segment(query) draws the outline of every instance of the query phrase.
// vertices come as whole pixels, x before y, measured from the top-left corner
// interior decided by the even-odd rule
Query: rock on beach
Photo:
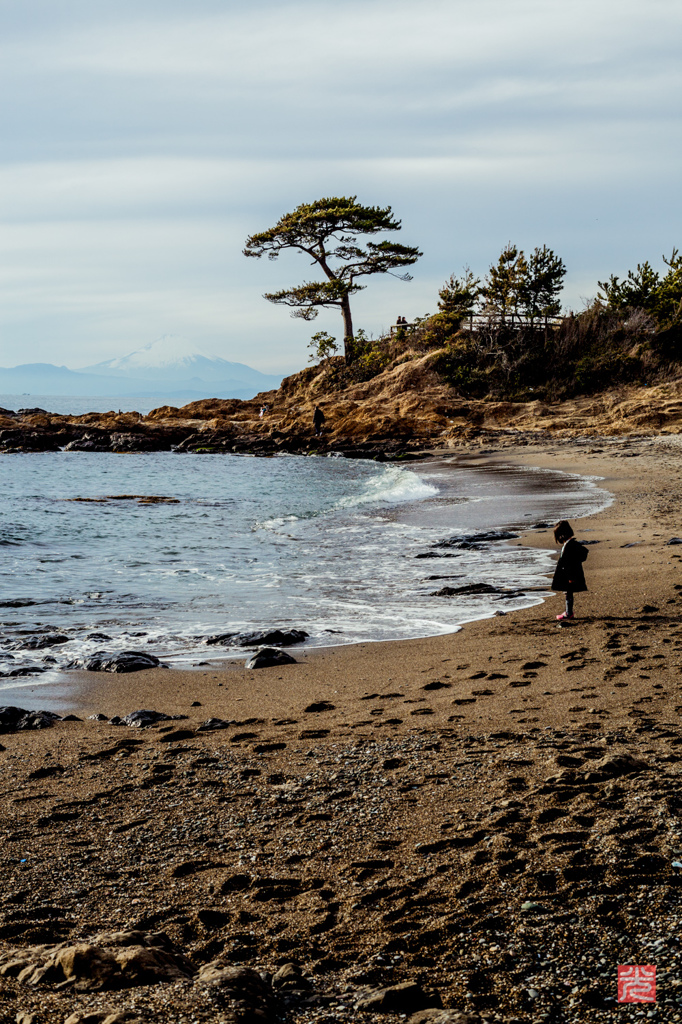
[[[129,673],[157,667],[164,667],[157,657],[146,652],[131,651],[111,652],[100,651],[81,659],[72,662],[66,667],[73,668],[80,668],[94,672]]]
[[[296,660],[292,656],[277,648],[271,647],[264,647],[247,659],[245,663],[245,669],[253,669],[284,665],[295,664]]]

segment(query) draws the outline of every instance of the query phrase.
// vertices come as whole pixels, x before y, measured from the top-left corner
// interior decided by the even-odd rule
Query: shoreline
[[[279,602],[287,622],[312,634],[303,646],[294,645],[290,652],[389,640],[420,639],[451,634],[466,622],[537,603],[553,563],[547,556],[515,553],[513,546],[494,538],[526,533],[531,523],[564,514],[579,516],[612,500],[594,479],[516,465],[506,458],[440,452],[423,461],[418,469],[365,466],[364,470],[382,481],[376,502],[385,496],[384,504],[368,506],[373,533],[367,552],[380,571],[375,584],[367,576],[367,565],[339,565],[337,544],[325,545],[321,553],[338,559],[330,565],[329,585],[334,585],[340,600],[317,609],[296,598],[296,575],[282,565]],[[13,621],[7,639],[19,641],[30,631],[35,633],[22,651],[14,650],[6,671],[41,663],[33,648],[43,632],[62,634],[73,642],[48,650],[54,665],[41,675],[0,679],[0,690],[11,700],[25,693],[48,700],[47,709],[60,711],[63,688],[76,689],[79,672],[61,666],[89,657],[97,650],[135,649],[152,653],[177,672],[220,667],[229,661],[248,658],[252,651],[201,644],[202,636],[225,632],[257,631],[281,624],[274,603],[252,604],[250,617],[232,617],[239,603],[227,600],[225,588],[207,581],[201,592],[204,605],[214,611],[201,622],[182,612],[183,588],[168,591],[169,611],[164,617],[142,599],[135,615],[118,619],[114,598],[93,610],[92,620],[53,604],[42,609],[43,591],[20,585],[12,597],[36,599],[23,603],[39,607],[6,614]],[[183,474],[173,476],[174,464],[165,459],[154,470],[157,489],[166,473],[172,493],[192,505]],[[91,571],[76,579],[68,592],[77,595],[102,585],[99,573]],[[449,550],[448,543],[458,537],[488,540],[479,550]],[[334,517],[329,524],[296,535],[317,545],[320,529],[334,529]],[[127,469],[116,483],[121,494],[135,488]],[[358,513],[363,527],[363,505],[346,510],[340,501],[335,516]],[[354,542],[340,538],[344,558],[354,559]],[[475,584],[495,584],[491,594],[476,595]],[[460,598],[453,588],[475,585],[471,595]],[[173,536],[176,546],[182,544],[182,532],[176,527]],[[453,560],[413,561],[413,557],[434,559],[437,554]],[[53,467],[46,485],[49,495],[55,482]],[[182,564],[206,569],[206,559]],[[17,563],[12,579],[18,584],[23,570]],[[385,539],[386,552],[380,557],[377,546]],[[354,595],[359,585],[362,617]],[[286,467],[286,475],[298,472],[296,464]],[[395,593],[405,594],[404,606],[395,599]],[[97,485],[86,492],[88,499],[97,494]],[[288,563],[298,552],[289,545]],[[81,544],[80,550],[89,564],[88,549]],[[307,594],[317,593],[311,579]],[[309,558],[306,572],[316,571]],[[328,467],[319,466],[315,478]],[[285,594],[294,594],[293,605]]]
[[[142,730],[86,720],[0,736],[1,833],[5,835],[4,905],[0,913],[0,1016],[33,1011],[41,1024],[62,1024],[70,1013],[128,1013],[130,1021],[247,1021],[259,1006],[268,1021],[286,1017],[291,1024],[399,1024],[553,1021],[581,1024],[617,1021],[616,971],[618,964],[656,964],[660,1019],[682,1021],[681,899],[682,865],[682,603],[679,530],[680,448],[673,442],[591,441],[571,454],[561,445],[502,447],[502,457],[601,476],[615,498],[608,509],[580,520],[578,535],[594,540],[585,569],[589,591],[576,596],[576,621],[559,627],[551,601],[467,624],[455,634],[313,650],[296,665],[249,671],[234,664],[197,671],[162,670],[84,679],[81,708],[121,715],[141,706],[187,717]],[[67,951],[82,942],[99,952],[63,957],[63,965],[41,976],[46,957],[60,942]],[[512,543],[550,547],[551,532],[531,531]],[[222,719],[220,729],[200,730],[209,718]],[[447,1016],[423,1015],[443,1003]]]
[[[68,705],[68,711],[75,714],[98,711],[121,715],[132,711],[136,693],[147,686],[170,706],[172,714],[182,713],[183,703],[190,692],[203,693],[205,680],[224,673],[235,683],[234,674],[239,676],[240,689],[252,682],[257,693],[253,699],[238,697],[239,702],[245,702],[249,713],[256,713],[265,695],[282,713],[292,688],[305,690],[312,701],[319,686],[316,676],[330,672],[332,659],[346,663],[348,672],[357,672],[361,661],[368,661],[367,673],[391,681],[406,657],[410,662],[422,657],[438,658],[449,652],[452,641],[466,634],[468,640],[453,644],[456,649],[484,642],[488,625],[495,623],[504,634],[506,619],[531,617],[534,609],[547,608],[547,622],[555,627],[554,614],[549,607],[554,597],[562,604],[562,595],[552,593],[548,582],[547,595],[532,604],[511,611],[502,616],[491,615],[462,623],[452,632],[408,639],[382,640],[305,648],[295,646],[284,650],[300,659],[296,665],[246,671],[243,666],[248,653],[242,659],[231,655],[203,667],[156,669],[125,675],[79,672],[69,674],[68,681],[74,685],[85,683],[83,697]],[[618,504],[618,478],[609,476],[608,466],[601,472],[587,466],[580,456],[562,456],[562,465],[557,468],[554,454],[532,449],[513,454],[503,453],[504,460],[521,466],[558,469],[584,477],[596,476],[614,486],[612,501],[606,509],[575,520],[581,527],[575,534],[603,530],[603,521],[613,518],[613,510]],[[521,531],[518,538],[503,543],[557,552],[550,530],[539,531],[530,528]],[[607,549],[601,537],[598,544],[591,548],[586,568],[589,591],[576,597],[577,622],[584,618],[585,610],[581,605],[594,601],[594,587],[590,586],[596,556]],[[281,702],[276,695],[266,694],[258,680],[265,678],[284,681],[288,696]],[[219,718],[224,696],[214,694],[207,706]],[[499,455],[486,454],[481,457],[484,464],[494,461]],[[622,537],[627,545],[630,541],[630,531],[626,530]],[[610,545],[612,553],[623,548]],[[382,671],[382,664],[393,666]],[[102,699],[98,708],[98,690]]]

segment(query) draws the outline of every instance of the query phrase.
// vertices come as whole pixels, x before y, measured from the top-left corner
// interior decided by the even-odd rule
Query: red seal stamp
[[[652,1003],[656,1001],[656,967],[652,965],[620,965],[618,969],[618,1003]]]

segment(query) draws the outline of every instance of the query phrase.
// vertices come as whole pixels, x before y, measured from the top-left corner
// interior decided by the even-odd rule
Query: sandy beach
[[[433,638],[304,651],[291,648],[297,664],[249,671],[236,661],[185,672],[158,669],[123,676],[81,673],[66,691],[64,710],[83,719],[0,736],[4,896],[0,924],[0,1021],[75,1022],[311,1021],[612,1021],[623,1010],[616,1002],[618,964],[657,966],[656,1020],[682,1021],[681,909],[682,803],[680,792],[682,631],[679,533],[680,446],[676,437],[565,439],[521,444],[510,434],[468,451],[471,460],[500,460],[599,477],[615,499],[607,510],[574,523],[577,539],[588,542],[587,593],[576,595],[576,620],[560,626],[561,596]],[[184,718],[141,729],[88,720],[90,715],[123,716],[141,707]],[[1,700],[34,710],[40,706],[40,687],[25,686]],[[550,528],[524,533],[515,543],[555,549]],[[212,718],[220,728],[201,729]]]

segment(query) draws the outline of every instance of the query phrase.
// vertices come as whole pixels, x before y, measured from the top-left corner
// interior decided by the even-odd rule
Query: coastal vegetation
[[[441,382],[466,398],[521,401],[556,401],[595,393],[613,386],[661,383],[682,373],[682,257],[675,248],[660,273],[647,260],[621,279],[615,275],[600,283],[598,295],[580,311],[563,312],[561,298],[566,269],[563,259],[544,243],[528,254],[509,241],[482,280],[466,266],[459,276],[452,274],[439,290],[436,310],[376,338],[353,326],[350,297],[364,288],[360,278],[385,273],[410,281],[409,273],[394,273],[416,262],[422,254],[417,248],[387,241],[358,243],[359,236],[401,229],[389,208],[361,206],[355,196],[325,198],[299,206],[268,229],[247,238],[244,255],[276,259],[286,250],[302,251],[327,278],[264,294],[269,301],[291,307],[293,316],[309,321],[317,317],[320,308],[339,308],[343,321],[343,357],[337,339],[324,330],[312,335],[310,361],[317,364],[300,374],[302,381],[316,380],[317,392],[337,392],[374,378],[407,361],[429,356],[428,366]]]
[[[409,360],[422,360],[427,354],[429,366],[441,380],[466,398],[521,401],[544,400],[553,401],[593,394],[612,387],[629,384],[650,385],[679,377],[682,372],[682,259],[676,249],[665,262],[666,273],[656,272],[647,261],[622,280],[612,275],[607,282],[599,282],[599,295],[578,312],[563,313],[560,299],[566,268],[563,260],[544,244],[528,256],[510,241],[481,282],[467,266],[460,276],[451,275],[440,289],[436,312],[374,339],[361,330],[356,331],[352,363],[333,358],[333,348],[319,349],[326,389],[338,390],[372,378]]]

